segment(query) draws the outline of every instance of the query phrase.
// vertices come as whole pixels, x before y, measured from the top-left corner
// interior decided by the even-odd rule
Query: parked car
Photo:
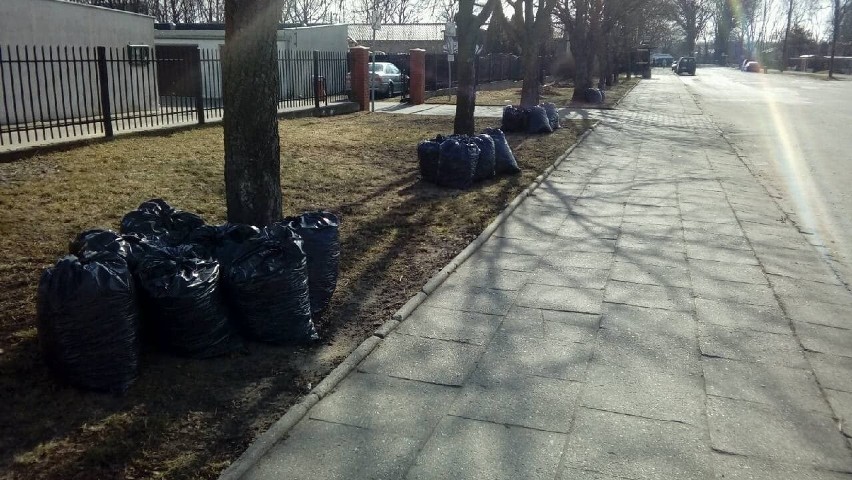
[[[744,67],[744,71],[749,72],[754,72],[758,73],[760,72],[762,68],[759,62],[755,61],[748,61]]]
[[[401,70],[391,62],[375,62],[375,75],[373,78],[373,86],[376,90],[376,97],[383,96],[390,97],[398,93],[402,93],[404,88],[404,84],[407,80],[407,76],[403,74]],[[345,84],[346,92],[351,91],[351,72],[346,74]],[[368,63],[367,67],[369,76],[373,71],[373,63]]]
[[[676,74],[687,73],[690,75],[695,75],[696,69],[696,62],[694,57],[682,57],[677,61],[677,66],[675,72]]]

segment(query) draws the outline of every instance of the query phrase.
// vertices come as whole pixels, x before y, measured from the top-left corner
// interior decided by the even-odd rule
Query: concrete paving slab
[[[782,297],[781,303],[792,321],[799,322],[803,322],[845,329],[852,329],[852,310],[849,306],[833,303],[824,303],[806,300],[804,303],[795,299],[788,299]]]
[[[597,269],[579,268],[546,259],[541,263],[529,278],[528,283],[544,285],[559,286],[579,288],[603,289],[609,276],[609,270],[605,269]]]
[[[847,307],[848,311],[852,311],[852,293],[843,286],[833,285],[801,279],[794,279],[782,276],[770,275],[769,280],[774,290],[778,293],[779,297],[787,299],[796,298],[803,299],[807,299],[811,302],[815,302],[842,305]]]
[[[503,270],[508,270],[522,272],[531,272],[536,268],[540,260],[540,256],[545,252],[541,252],[536,255],[519,254],[503,252],[487,251],[479,250],[471,255],[458,269],[462,271],[469,269],[478,269],[476,270],[488,269],[492,271]]]
[[[795,326],[796,334],[800,339],[803,347],[809,351],[841,356],[848,357],[852,357],[852,330],[835,328],[826,326],[807,323],[797,323]]]
[[[792,335],[792,330],[788,320],[780,308],[776,307],[757,305],[752,305],[696,298],[695,302],[697,317],[700,322],[736,329],[739,328],[788,335]]]
[[[358,371],[445,385],[461,386],[475,366],[477,361],[484,351],[484,347],[461,343],[392,333],[382,342],[378,348],[359,365]]]
[[[812,366],[815,374],[821,385],[825,388],[848,392],[852,392],[852,358],[807,351],[806,355]]]
[[[691,284],[689,272],[686,268],[668,265],[640,264],[628,262],[615,261],[610,278],[615,281],[672,287],[690,288]]]
[[[466,262],[465,266],[456,270],[449,275],[445,281],[446,287],[455,286],[459,286],[463,288],[470,287],[476,287],[489,289],[517,291],[521,289],[529,280],[533,275],[528,272],[502,269],[492,265],[477,262],[473,263]]]
[[[535,255],[541,255],[549,250],[552,242],[549,238],[541,240],[519,239],[491,236],[480,248],[482,252],[500,252],[510,254]]]
[[[849,480],[850,474],[821,470],[805,466],[746,456],[712,453],[711,460],[716,479],[735,480]]]
[[[534,308],[595,314],[600,312],[604,294],[604,290],[583,288],[574,288],[557,286],[528,284],[518,293],[516,304],[520,306]]]
[[[459,388],[360,372],[353,372],[337,386],[331,394],[323,399],[309,411],[309,415],[312,419],[392,433],[410,438],[421,443],[425,441],[446,411],[448,405],[452,404],[461,392]]]
[[[693,258],[689,258],[689,268],[694,277],[699,277],[722,281],[749,283],[755,284],[768,285],[768,281],[760,266],[740,264],[733,266],[726,262],[702,260]]]
[[[447,416],[441,422],[405,477],[408,480],[444,480],[450,478],[486,478],[492,480],[514,480],[518,479],[551,480],[555,475],[566,435],[455,417]]]
[[[651,308],[684,311],[689,311],[693,310],[691,293],[688,289],[654,285],[648,285],[617,281],[610,281],[606,286],[604,298],[607,302]]]
[[[696,297],[711,300],[753,305],[759,305],[776,308],[778,307],[778,302],[772,289],[767,285],[762,285],[747,283],[722,281],[693,274],[692,278],[693,290]],[[732,263],[732,268],[736,268]]]
[[[313,480],[320,478],[334,480],[346,480],[354,478],[369,478],[379,480],[395,480],[403,477],[417,454],[420,442],[407,437],[339,424],[307,419],[301,422],[289,432],[287,439],[273,447],[259,462],[241,478],[248,480],[276,479]]]
[[[706,234],[717,235],[739,236],[743,235],[743,232],[739,225],[733,224],[725,224],[711,223],[684,219],[682,223],[684,230],[691,230],[697,232],[702,232]]]
[[[513,425],[551,432],[566,433],[570,430],[571,422],[579,393],[585,387],[581,383],[550,378],[527,376],[517,376],[502,378],[475,376],[472,381],[462,388],[458,398],[449,410],[450,415],[508,425]]]
[[[579,238],[585,238],[589,236],[593,236],[601,238],[609,238],[613,239],[617,238],[620,230],[620,222],[614,225],[610,223],[604,223],[599,221],[594,221],[591,219],[580,219],[573,221],[564,223],[555,233],[556,237]]]
[[[809,368],[802,350],[794,337],[787,335],[732,328],[707,324],[699,324],[701,353],[706,356],[753,362],[804,369]]]
[[[752,250],[748,240],[744,235],[726,235],[718,234],[710,235],[700,230],[684,229],[684,237],[687,242],[694,244],[700,244],[711,248]]]
[[[592,345],[561,341],[549,338],[533,338],[522,336],[513,336],[498,334],[489,345],[470,381],[479,384],[487,384],[495,379],[512,378],[518,376],[535,376],[565,380],[580,381],[585,380],[588,363],[592,353]]]
[[[651,242],[645,246],[627,247],[620,246],[616,252],[616,260],[622,262],[644,265],[649,265],[666,266],[676,268],[685,268],[687,265],[687,258],[684,251],[679,251],[674,248],[669,248],[661,241],[659,245]]]
[[[798,412],[794,415],[751,402],[708,396],[707,411],[711,442],[714,449],[730,453],[821,468],[845,471],[852,469],[852,459],[845,441],[831,417],[818,414]]]
[[[706,357],[702,359],[707,394],[716,396],[758,403],[794,415],[800,412],[812,412],[830,416],[832,412],[824,399],[814,376],[810,370],[792,368],[756,363]]]
[[[553,252],[542,259],[542,264],[557,267],[564,267],[594,269],[608,269],[613,261],[614,255],[609,252],[598,252],[576,251],[569,250],[571,243],[557,242],[557,246],[554,248]],[[558,244],[565,244],[563,246]]]
[[[593,362],[589,369],[587,384],[581,398],[581,405],[590,408],[654,419],[681,422],[700,427],[704,422],[704,391],[701,375],[692,373],[685,373],[674,375],[651,369],[610,365],[600,362]]]
[[[425,338],[453,341],[478,345],[485,345],[495,333],[504,317],[499,316],[422,306],[412,313],[397,329],[397,333]]]
[[[444,284],[427,297],[423,304],[425,306],[456,310],[476,312],[495,315],[505,315],[517,295],[517,291],[502,290],[460,285]]]
[[[806,280],[828,284],[839,284],[836,274],[826,265],[822,263],[800,263],[793,261],[771,259],[760,255],[761,263],[764,269],[768,274]]]
[[[852,393],[849,392],[826,389],[826,395],[829,403],[837,419],[838,426],[843,434],[848,438],[852,438]]]
[[[596,237],[588,237],[586,238],[580,238],[570,241],[561,240],[554,243],[554,247],[549,253],[552,255],[561,256],[565,254],[569,255],[575,252],[602,253],[611,253],[615,252],[616,246],[616,240],[612,239]]]
[[[626,367],[640,367],[675,374],[700,372],[701,368],[699,362],[700,355],[694,339],[676,338],[633,331],[613,330],[603,328],[599,333],[595,345],[595,361]]]
[[[580,408],[564,454],[563,465],[567,468],[595,471],[620,478],[649,480],[696,479],[710,478],[712,474],[709,462],[710,449],[702,440],[703,434],[700,428],[681,423],[655,420],[584,408]]]
[[[693,243],[688,243],[686,254],[691,259],[705,260],[732,264],[755,265],[759,265],[757,258],[752,251],[739,249],[730,249],[710,247]],[[729,268],[736,268],[734,265]]]

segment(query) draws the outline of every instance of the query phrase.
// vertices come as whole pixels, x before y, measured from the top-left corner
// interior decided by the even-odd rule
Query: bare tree
[[[693,55],[695,51],[695,44],[696,40],[706,27],[708,22],[712,18],[714,11],[714,4],[712,0],[674,0],[675,12],[675,20],[683,31],[685,36],[685,50],[689,55]]]
[[[282,213],[282,201],[280,179],[280,151],[277,116],[278,81],[276,51],[277,24],[281,7],[280,0],[225,0],[225,41],[222,64],[224,112],[225,183],[227,214],[228,222],[265,226],[280,220]]]
[[[489,18],[497,0],[489,0],[480,7],[476,5],[474,0],[458,0],[459,11],[455,16],[457,33],[458,49],[456,56],[456,66],[458,78],[456,110],[454,122],[454,133],[471,135],[475,133],[474,111],[476,102],[476,94],[474,82],[474,64],[476,43],[482,27]]]
[[[849,0],[842,2],[839,0],[834,0],[833,3],[832,30],[832,34],[830,54],[829,69],[828,74],[829,78],[834,78],[835,58],[838,38],[840,34],[845,12],[850,6]]]
[[[595,48],[600,30],[600,17],[603,7],[603,0],[564,0],[555,7],[555,15],[562,22],[570,40],[570,49],[575,61],[573,100],[583,100],[585,90],[592,87],[595,61]]]
[[[308,25],[328,21],[333,12],[337,12],[342,10],[342,2],[339,0],[283,0],[280,18],[282,22],[300,25]]]
[[[541,67],[540,56],[543,43],[552,35],[551,16],[558,0],[505,0],[515,10],[509,23],[514,33],[514,37],[518,39],[523,61],[523,80],[521,92],[521,106],[532,106],[539,103],[541,86],[540,79],[540,73]]]

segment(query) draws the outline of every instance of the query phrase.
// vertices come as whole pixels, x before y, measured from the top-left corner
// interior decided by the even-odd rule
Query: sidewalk
[[[321,385],[287,416],[303,419],[288,431],[286,418],[236,462],[222,478],[269,479],[713,479],[851,479],[852,465],[848,421],[852,416],[852,297],[799,231],[785,217],[673,75],[641,82],[612,115],[603,121],[448,279],[434,290],[392,333],[368,339],[347,363],[367,355],[332,391]]]

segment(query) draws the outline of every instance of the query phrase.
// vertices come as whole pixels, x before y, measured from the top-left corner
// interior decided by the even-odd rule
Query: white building
[[[154,42],[153,17],[57,0],[0,0],[0,93],[4,98],[0,103],[0,123],[5,125],[95,116],[101,113],[97,83],[96,46],[107,47],[110,54],[125,54],[129,45],[151,46]],[[108,84],[112,98],[127,97],[127,102],[113,104],[112,111],[116,113],[149,109],[156,106],[156,89],[152,86],[143,90],[135,89],[132,96],[125,91],[133,78],[142,78],[152,66],[146,62],[135,62],[119,68],[111,68]],[[16,63],[20,60],[29,60],[24,63]]]

